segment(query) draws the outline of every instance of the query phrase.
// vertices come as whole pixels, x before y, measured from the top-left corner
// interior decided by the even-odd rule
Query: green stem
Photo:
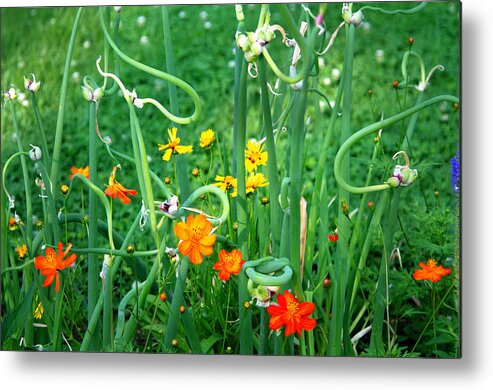
[[[59,107],[56,126],[55,135],[53,154],[50,177],[51,183],[56,186],[58,182],[58,174],[63,134],[63,125],[66,103],[67,91],[70,68],[76,35],[80,18],[82,13],[83,7],[79,7],[76,15],[71,34],[67,51],[61,88]]]
[[[89,252],[88,259],[88,304],[87,308],[88,321],[90,321],[91,316],[97,303],[99,295],[99,263],[98,258],[95,253]],[[96,103],[92,102],[89,106],[89,156],[88,156],[90,171],[90,176],[93,182],[96,182],[98,169],[97,168],[97,136],[95,126],[95,120]],[[88,220],[88,248],[95,248],[97,245],[97,196],[93,191],[89,191],[88,210],[89,215]],[[98,350],[97,340],[95,338],[90,350]]]
[[[164,37],[164,41],[166,64],[166,69],[168,73],[173,74],[175,73],[175,67],[173,53],[170,24],[167,5],[161,8],[162,12],[162,21]],[[185,155],[176,155],[176,163],[178,170],[178,178],[175,174],[175,178],[178,182],[179,186],[179,193],[181,197],[186,198],[190,194],[191,190],[189,179],[187,161]],[[177,91],[176,85],[170,82],[168,85],[170,109],[178,114],[180,113]]]
[[[340,356],[342,353],[343,344],[345,348],[351,347],[344,344],[344,339],[348,332],[343,326],[346,307],[345,297],[346,293],[348,272],[348,242],[350,234],[350,225],[347,216],[340,205],[338,211],[338,223],[339,239],[337,243],[337,254],[335,262],[335,273],[337,277],[333,278],[333,288],[334,290],[332,308],[332,318],[330,322],[329,347],[329,354],[335,356]],[[342,122],[341,127],[340,144],[343,145],[350,136],[350,123],[352,92],[353,60],[354,54],[354,43],[355,29],[354,25],[346,26],[346,49],[344,66],[345,82],[343,92]],[[340,176],[343,178],[349,178],[349,155],[340,164]],[[339,190],[338,198],[339,202],[347,202],[349,205],[349,195],[346,189],[341,186]]]
[[[334,164],[334,175],[341,188],[350,193],[361,194],[368,192],[384,190],[390,188],[389,184],[384,184],[361,187],[355,187],[349,184],[341,175],[342,169],[342,162],[345,156],[349,151],[353,144],[360,140],[364,137],[376,132],[383,128],[390,126],[432,105],[444,101],[449,101],[454,103],[459,102],[459,98],[449,95],[441,95],[427,100],[391,117],[372,124],[360,130],[347,139],[347,140],[340,148],[336,156]]]
[[[281,229],[281,212],[278,199],[280,192],[277,161],[273,131],[270,102],[269,104],[269,91],[267,85],[267,71],[264,58],[260,58],[258,63],[259,65],[259,80],[261,87],[262,111],[264,119],[264,128],[266,136],[266,143],[268,155],[268,161],[267,165],[269,185],[270,207],[270,222],[272,237],[272,252],[273,256],[279,256]]]
[[[48,170],[50,166],[49,163],[51,161],[48,147],[45,135],[44,128],[37,101],[36,93],[32,92],[31,95],[31,99],[33,106],[33,108],[38,126],[38,128],[41,140],[41,146],[43,157],[43,161]]]

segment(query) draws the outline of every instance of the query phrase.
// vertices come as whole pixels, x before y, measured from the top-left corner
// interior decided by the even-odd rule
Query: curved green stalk
[[[368,126],[360,130],[351,136],[340,148],[336,156],[334,164],[334,175],[339,185],[346,191],[356,194],[362,194],[368,192],[384,190],[390,188],[389,184],[384,184],[361,187],[355,187],[349,184],[341,175],[341,167],[342,161],[354,143],[366,136],[379,131],[381,129],[394,124],[432,105],[442,101],[449,101],[455,103],[459,102],[459,98],[449,95],[441,95],[427,100],[398,114]]]
[[[146,103],[150,103],[154,105],[168,118],[175,123],[184,124],[192,123],[197,120],[201,113],[202,107],[202,102],[199,96],[193,88],[186,82],[174,76],[151,67],[133,59],[120,50],[116,44],[112,39],[106,27],[101,8],[99,12],[101,25],[106,39],[115,52],[119,57],[130,65],[144,72],[168,82],[172,83],[187,93],[192,98],[195,108],[193,114],[187,117],[180,117],[171,113],[158,102],[152,99],[143,99]]]
[[[420,11],[426,7],[427,3],[422,1],[419,5],[410,9],[404,10],[398,9],[400,10],[386,10],[382,8],[378,7],[368,6],[363,6],[363,7],[359,9],[359,11],[368,10],[377,11],[390,15],[398,14],[409,15],[414,14]]]
[[[56,126],[55,135],[53,154],[50,177],[51,182],[55,185],[58,181],[58,167],[60,158],[63,134],[63,124],[65,111],[67,91],[69,74],[75,39],[80,18],[82,13],[83,7],[79,7],[76,15],[71,34],[67,51],[63,76],[60,95],[60,100]]]
[[[31,184],[29,178],[29,174],[26,162],[25,155],[21,152],[23,152],[22,140],[17,121],[16,111],[15,110],[14,101],[10,101],[12,112],[13,125],[16,136],[16,140],[19,152],[21,153],[20,156],[21,166],[24,184],[25,195],[26,217],[26,222],[27,238],[26,242],[28,250],[32,255],[32,237],[33,239],[32,230],[33,223],[32,220],[32,207]]]

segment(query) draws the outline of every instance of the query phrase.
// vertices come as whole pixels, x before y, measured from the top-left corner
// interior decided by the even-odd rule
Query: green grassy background
[[[428,3],[424,10],[414,16],[385,15],[372,11],[365,11],[365,20],[369,26],[357,30],[355,45],[352,117],[353,132],[379,119],[382,114],[387,117],[400,111],[399,103],[404,104],[404,91],[399,91],[399,102],[392,86],[392,80],[401,80],[401,57],[408,48],[408,37],[414,37],[413,49],[421,55],[428,71],[438,63],[445,67],[445,72],[436,72],[426,93],[427,97],[443,94],[460,95],[460,49],[459,6],[457,2]],[[231,173],[218,171],[215,163],[212,172],[208,172],[208,155],[199,151],[198,138],[201,131],[211,127],[218,133],[227,150],[232,150],[234,69],[230,65],[234,58],[233,52],[236,23],[233,5],[169,6],[176,74],[195,88],[204,101],[203,114],[195,124],[179,127],[183,145],[193,144],[196,152],[188,156],[189,168],[196,166],[211,177]],[[419,170],[420,178],[413,191],[402,191],[400,215],[403,231],[399,237],[404,268],[411,270],[425,256],[451,262],[456,238],[454,224],[456,197],[450,187],[450,162],[459,144],[458,118],[450,105],[432,107],[421,113],[412,144],[413,157],[411,165]],[[12,84],[23,90],[23,77],[33,72],[42,83],[38,98],[49,146],[53,141],[65,54],[76,9],[72,8],[1,9],[1,82],[3,91]],[[88,105],[82,97],[80,86],[85,75],[91,75],[100,81],[95,66],[96,59],[103,51],[103,39],[96,8],[85,8],[78,32],[70,74],[60,172],[61,180],[67,182],[71,166],[87,166],[87,129]],[[159,69],[165,69],[165,61],[160,7],[122,7],[119,46],[131,57]],[[162,178],[173,175],[173,166],[162,162],[156,143],[166,143],[170,122],[152,107],[147,106],[138,112],[152,169]],[[102,135],[111,135],[115,149],[131,153],[128,117],[123,99],[114,96],[101,101],[98,118]],[[319,129],[328,123],[329,110],[318,114],[320,96],[311,94],[309,114],[323,125],[309,127],[304,155],[303,197],[310,199],[323,133]],[[406,313],[406,303],[412,295],[426,299],[406,273],[393,273],[389,282],[400,290],[392,304],[403,317],[404,336],[419,333],[419,323],[413,312]],[[136,88],[139,96],[152,96],[167,106],[167,85],[122,63],[120,77],[128,89]],[[317,89],[334,101],[338,83],[332,75],[333,69],[342,70],[344,39],[343,30],[320,67]],[[352,149],[352,181],[357,185],[364,181],[374,144],[371,137]],[[250,78],[248,102],[248,137],[262,138],[258,123],[260,100],[258,82]],[[32,108],[19,105],[17,112],[25,146],[38,143],[36,124]],[[1,137],[3,163],[17,149],[12,140],[12,119],[9,111],[2,108]],[[16,195],[19,206],[23,201],[23,183],[19,170],[11,170],[6,180],[10,192]],[[395,152],[400,124],[383,131],[383,145],[388,157]],[[124,232],[136,210],[128,208],[115,208],[116,229]],[[325,19],[329,30],[333,31],[340,22],[341,3],[329,3]],[[113,164],[100,143],[99,182],[106,183]],[[244,7],[248,30],[255,30],[260,5]],[[276,38],[271,50],[281,64],[287,63],[289,55]],[[279,146],[280,167],[287,165],[287,137],[280,136]],[[191,113],[193,107],[186,94],[179,92],[182,113]],[[373,284],[377,268],[369,262],[369,272],[363,276],[363,283]],[[335,181],[330,173],[327,178],[329,199],[338,192]],[[123,184],[134,189],[138,182],[134,173],[128,172]],[[419,70],[415,63],[410,64],[411,85],[418,83]],[[385,3],[386,9],[411,8],[410,3]],[[337,127],[328,163],[330,168],[337,149]],[[412,106],[418,92],[410,88],[405,107]],[[375,181],[384,180],[385,166],[378,166]],[[384,50],[384,62],[378,62],[374,56],[377,50]],[[141,235],[139,249],[145,249],[147,238]],[[359,196],[350,199],[352,209],[359,204]],[[146,22],[140,27],[137,22],[138,16],[145,16]],[[42,203],[36,198],[33,207],[39,211]],[[278,15],[273,11],[272,23],[280,22]],[[373,110],[367,91],[373,90]],[[142,36],[147,36],[148,43],[141,44]],[[74,194],[73,205],[77,205],[78,194]],[[300,8],[292,6],[298,17]],[[379,258],[377,244],[374,257]],[[196,179],[192,186],[201,185]],[[205,11],[207,15],[204,19],[200,13]],[[457,325],[445,323],[444,327]]]

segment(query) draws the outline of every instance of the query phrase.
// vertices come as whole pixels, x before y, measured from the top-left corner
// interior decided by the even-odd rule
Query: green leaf
[[[32,309],[32,302],[34,287],[33,283],[22,301],[18,307],[12,312],[8,314],[2,324],[2,340],[6,340],[13,336],[17,336],[25,324],[25,320]]]
[[[204,354],[207,354],[214,344],[218,341],[222,339],[222,336],[217,334],[214,334],[212,335],[206,339],[200,341],[201,347]]]

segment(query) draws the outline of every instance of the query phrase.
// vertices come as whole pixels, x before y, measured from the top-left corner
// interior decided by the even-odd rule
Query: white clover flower
[[[236,61],[235,60],[231,60],[229,61],[228,62],[228,68],[232,68],[231,69],[235,68],[236,64]]]
[[[80,73],[77,71],[72,74],[72,79],[77,82],[80,81]]]
[[[149,41],[148,37],[144,35],[140,37],[139,43],[142,45],[147,45]]]
[[[339,69],[335,68],[334,67],[331,71],[331,76],[335,81],[339,81],[340,79],[341,74]]]
[[[29,107],[29,101],[27,100],[25,100],[21,102],[22,106],[26,108]]]
[[[203,20],[207,19],[208,15],[209,14],[205,11],[201,11],[199,14],[199,17]]]
[[[185,11],[181,10],[183,11],[180,11],[178,15],[180,19],[185,19],[187,15]]]
[[[324,77],[322,80],[322,84],[325,86],[327,86],[331,85],[331,79],[328,77]]]
[[[146,21],[146,20],[145,16],[142,16],[142,15],[137,18],[137,25],[140,27],[144,26]]]
[[[89,49],[91,46],[91,42],[89,40],[85,40],[83,43],[83,48],[85,49]]]
[[[381,49],[377,49],[375,52],[375,58],[378,64],[379,63],[383,63],[384,61],[384,55],[385,55],[383,50]]]
[[[114,6],[114,8],[115,12],[120,13],[122,9],[122,6]]]
[[[212,23],[210,21],[206,21],[204,24],[204,28],[207,30],[208,30],[212,27]]]

